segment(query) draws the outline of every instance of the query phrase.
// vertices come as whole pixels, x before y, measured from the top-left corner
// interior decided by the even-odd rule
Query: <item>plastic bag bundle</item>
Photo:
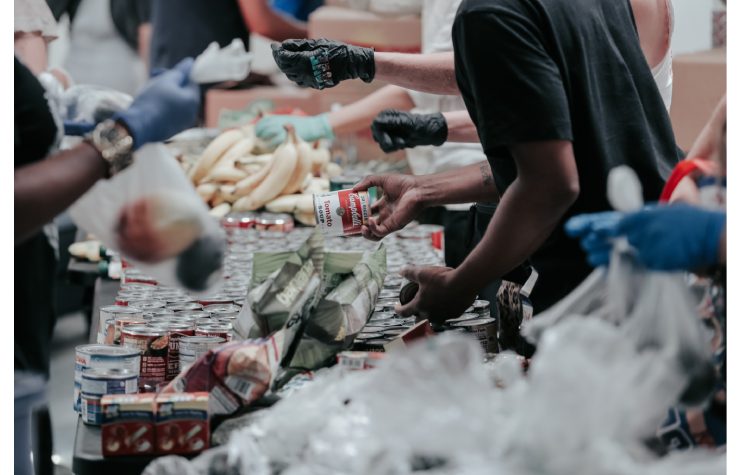
[[[132,165],[111,179],[99,181],[70,208],[70,214],[78,226],[97,237],[107,248],[119,250],[131,245],[122,239],[134,219],[148,237],[139,250],[138,257],[145,255],[144,259],[132,256],[126,251],[121,253],[143,271],[153,276],[162,284],[185,288],[195,293],[211,291],[220,280],[225,246],[225,235],[216,220],[209,216],[208,210],[169,151],[162,144],[150,144],[137,151]]]

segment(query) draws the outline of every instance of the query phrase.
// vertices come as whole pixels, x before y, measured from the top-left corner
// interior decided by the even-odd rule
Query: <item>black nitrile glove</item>
[[[446,120],[441,113],[427,114],[416,114],[395,110],[385,110],[378,115],[373,122],[371,127],[374,140],[378,143],[383,151],[388,153],[407,148],[428,145],[438,146],[446,142],[448,133]]]
[[[372,81],[375,74],[374,51],[369,48],[359,47],[325,39],[299,39],[295,40],[287,40],[280,44],[275,43],[271,45],[275,61],[278,66],[286,75],[290,79],[299,85],[316,89],[322,89],[335,86],[344,80],[358,78],[367,83]]]

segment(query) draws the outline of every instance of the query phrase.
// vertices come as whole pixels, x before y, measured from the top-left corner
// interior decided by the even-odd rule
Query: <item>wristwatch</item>
[[[119,123],[109,119],[104,121],[97,125],[90,135],[85,140],[99,151],[106,165],[106,178],[110,178],[126,168],[133,162],[133,139],[127,129]]]

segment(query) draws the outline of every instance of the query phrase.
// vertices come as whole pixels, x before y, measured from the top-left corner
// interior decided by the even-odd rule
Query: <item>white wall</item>
[[[675,28],[673,38],[673,50],[674,54],[678,54],[704,50],[711,48],[712,40],[712,11],[722,2],[715,2],[715,0],[673,0],[675,15]]]

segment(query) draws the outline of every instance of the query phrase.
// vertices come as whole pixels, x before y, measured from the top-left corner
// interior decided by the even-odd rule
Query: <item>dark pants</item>
[[[444,226],[445,250],[445,265],[454,268],[458,267],[464,260],[467,256],[470,250],[469,245],[469,211],[455,211],[449,210],[443,207],[432,207],[424,210],[417,218],[420,224],[432,224]]]
[[[14,351],[14,367],[18,369],[43,374],[48,380],[49,372],[51,339],[56,319],[54,286],[56,270],[56,259],[52,249],[43,233],[38,233],[15,247],[14,258]],[[34,412],[31,432],[35,435],[34,454],[34,466],[37,475],[53,474],[51,423],[48,410],[43,407]]]

